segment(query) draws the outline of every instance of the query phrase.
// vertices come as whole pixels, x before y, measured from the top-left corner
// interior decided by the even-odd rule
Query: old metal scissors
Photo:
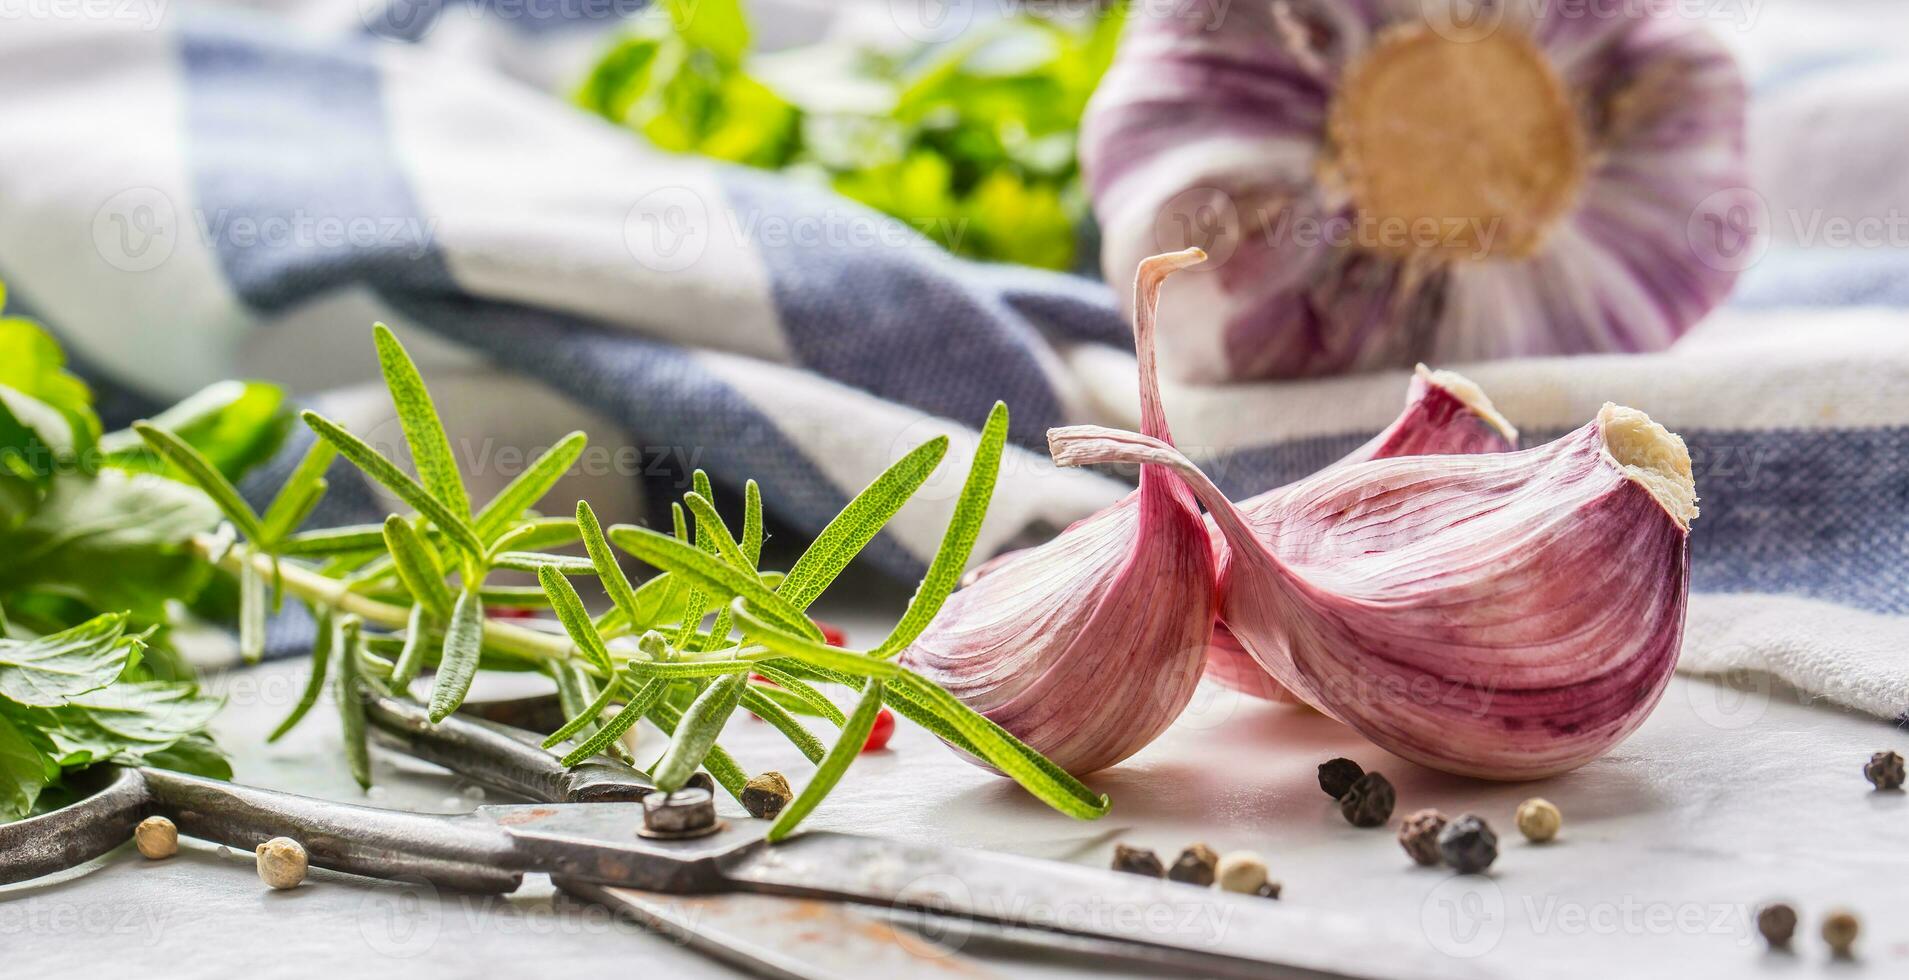
[[[805,832],[773,845],[763,839],[769,822],[743,818],[725,821],[707,834],[671,839],[642,835],[644,801],[654,789],[640,771],[606,757],[565,769],[526,730],[463,715],[432,725],[419,705],[377,697],[367,709],[380,743],[536,803],[482,806],[467,814],[429,815],[321,800],[148,768],[90,769],[92,795],[53,812],[0,826],[0,884],[28,880],[78,865],[127,841],[138,821],[153,813],[169,817],[185,835],[248,849],[281,834],[301,841],[315,866],[377,878],[427,881],[434,887],[489,893],[513,892],[525,873],[547,873],[567,893],[609,905],[758,974],[789,977],[893,975],[870,944],[870,922],[988,938],[1193,975],[1230,977],[1391,975],[1472,977],[1477,969],[1414,944],[1385,940],[1367,923],[1268,901],[1087,867],[938,845],[829,832]],[[787,908],[790,898],[850,926],[804,952],[768,911]]]

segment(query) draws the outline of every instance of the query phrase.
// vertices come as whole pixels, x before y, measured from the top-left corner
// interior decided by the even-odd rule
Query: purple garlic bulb
[[[1505,0],[1187,0],[1137,11],[1084,120],[1080,151],[1103,236],[1103,271],[1109,282],[1127,282],[1142,257],[1191,244],[1205,249],[1211,260],[1168,286],[1177,321],[1159,340],[1163,371],[1188,382],[1297,377],[1506,357],[1653,350],[1667,346],[1725,297],[1752,249],[1744,131],[1746,87],[1732,56],[1704,28],[1655,3],[1596,5]]]

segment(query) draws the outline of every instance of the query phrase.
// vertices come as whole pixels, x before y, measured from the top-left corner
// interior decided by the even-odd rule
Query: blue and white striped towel
[[[864,208],[776,176],[662,155],[536,86],[562,79],[552,52],[580,71],[603,25],[518,17],[538,4],[403,5],[399,43],[387,8],[371,2],[373,32],[356,5],[286,1],[237,9],[205,3],[129,0],[119,5],[29,4],[0,27],[0,277],[98,373],[161,400],[235,373],[287,377],[306,393],[371,377],[367,322],[388,319],[425,353],[456,430],[523,445],[590,419],[597,440],[633,453],[606,458],[608,484],[629,485],[640,470],[700,465],[729,487],[753,475],[790,531],[812,532],[900,451],[942,431],[956,436],[950,463],[870,553],[896,576],[916,575],[939,536],[975,425],[998,397],[1012,408],[1015,449],[980,548],[985,552],[1064,524],[1116,498],[1125,488],[1100,475],[1054,470],[1042,450],[1047,427],[1086,421],[1133,424],[1133,361],[1108,287],[1085,279],[960,261]],[[1576,427],[1608,399],[1640,407],[1686,437],[1696,460],[1704,513],[1693,529],[1694,597],[1684,671],[1752,671],[1855,709],[1909,723],[1909,258],[1909,72],[1889,50],[1850,50],[1847,39],[1909,38],[1875,24],[1892,9],[1847,2],[1778,11],[1755,3],[1733,27],[1758,86],[1751,137],[1774,245],[1746,275],[1737,301],[1667,353],[1461,365],[1533,439]],[[1402,373],[1167,393],[1176,434],[1241,495],[1297,477],[1350,449],[1393,416],[1406,384]],[[318,397],[362,431],[393,436],[387,407],[355,388]],[[506,479],[510,463],[490,442],[465,444],[467,467]]]

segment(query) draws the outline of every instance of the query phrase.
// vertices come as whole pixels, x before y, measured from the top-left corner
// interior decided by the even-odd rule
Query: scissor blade
[[[941,921],[961,918],[1144,946],[1160,953],[1155,962],[1201,975],[1240,977],[1358,977],[1397,976],[1468,978],[1488,975],[1481,966],[1443,956],[1425,944],[1390,938],[1368,921],[1326,913],[1268,899],[1244,897],[1183,884],[1016,856],[829,833],[809,833],[774,846],[747,850],[725,866],[723,875],[741,888],[869,903],[934,913]]]
[[[851,905],[825,900],[763,895],[679,896],[602,885],[558,877],[557,885],[573,895],[606,905],[650,929],[675,938],[753,974],[783,980],[884,980],[933,972],[981,980],[1002,976],[997,972]]]

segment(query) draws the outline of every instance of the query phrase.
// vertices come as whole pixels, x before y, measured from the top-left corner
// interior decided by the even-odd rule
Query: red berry
[[[895,720],[890,710],[884,707],[880,709],[862,750],[863,752],[878,751],[886,748],[895,730]]]
[[[829,624],[818,621],[815,623],[822,633],[825,641],[829,645],[837,647],[847,647],[847,638],[844,631]]]

